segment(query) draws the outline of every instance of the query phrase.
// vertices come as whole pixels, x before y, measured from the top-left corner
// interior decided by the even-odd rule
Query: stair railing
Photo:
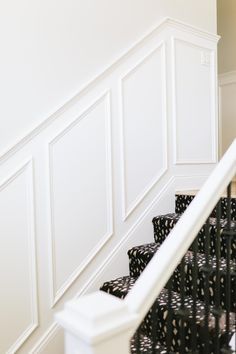
[[[230,268],[230,250],[232,239],[235,235],[235,224],[232,230],[230,213],[231,199],[231,182],[236,172],[236,138],[176,225],[142,273],[124,300],[120,299],[100,291],[94,293],[69,302],[65,305],[65,309],[56,315],[56,319],[65,330],[65,354],[130,354],[130,340],[164,287],[166,287],[169,295],[167,302],[171,303],[171,279],[175,270],[179,265],[181,274],[180,285],[181,306],[179,313],[181,324],[181,354],[187,352],[185,347],[184,328],[185,317],[188,315],[184,306],[184,266],[185,268],[184,257],[191,245],[195,264],[198,245],[197,235],[205,223],[206,240],[204,245],[206,252],[206,260],[202,270],[205,275],[205,288],[209,287],[209,276],[211,269],[209,254],[210,239],[209,230],[209,215],[216,206],[217,233],[216,246],[216,258],[217,270],[216,277],[220,282],[220,273],[219,266],[220,258],[219,254],[220,242],[220,207],[218,202],[227,188],[227,224],[224,232],[226,252],[227,270],[226,279],[226,308],[225,319],[226,337],[229,333],[231,293],[230,282],[231,277]],[[215,300],[216,306],[211,310],[215,317],[216,345],[217,349],[216,353],[233,353],[227,344],[222,350],[219,341],[219,320],[222,312],[219,295],[220,290],[216,289]],[[206,307],[204,317],[203,331],[205,330],[206,337],[203,352],[210,353],[209,323],[210,299],[209,291],[206,291],[205,300]],[[192,312],[192,331],[196,326],[196,294],[194,300]],[[193,292],[197,293],[197,271],[194,265],[193,280]],[[198,353],[197,346],[197,338],[193,338],[191,353]],[[167,329],[167,352],[171,354],[171,344],[168,338],[168,328]],[[171,313],[167,315],[167,327],[171,330]],[[141,353],[139,346],[138,330],[136,334],[137,340],[137,354]],[[150,352],[155,353],[155,348]]]

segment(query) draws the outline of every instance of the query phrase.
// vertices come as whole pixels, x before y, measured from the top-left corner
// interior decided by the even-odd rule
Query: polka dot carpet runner
[[[131,354],[166,354],[181,353],[204,354],[233,353],[228,345],[235,332],[236,320],[236,198],[222,198],[197,236],[195,241],[191,246],[185,256],[177,267],[168,285],[164,288],[147,314],[131,341],[130,350]],[[104,283],[100,289],[120,298],[124,298],[130,290],[148,263],[164,241],[194,197],[189,195],[176,195],[175,213],[157,216],[153,219],[154,235],[154,242],[133,247],[128,251],[130,274]]]

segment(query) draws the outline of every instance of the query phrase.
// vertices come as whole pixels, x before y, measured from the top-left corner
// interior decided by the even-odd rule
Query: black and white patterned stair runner
[[[167,330],[166,320],[168,311],[168,291],[164,288],[140,326],[138,342],[135,335],[131,341],[131,354],[138,354],[143,353],[152,354],[179,353],[180,349],[180,344],[181,322],[178,316],[178,312],[181,306],[180,285],[181,266],[179,265],[176,269],[172,278],[172,283],[171,302],[169,311],[173,311],[173,316],[171,324],[171,336],[169,345],[170,351],[166,350]],[[181,195],[176,196],[175,213],[158,216],[153,219],[154,233],[154,238],[155,242],[134,247],[128,251],[130,275],[118,278],[104,283],[100,290],[102,290],[123,299],[132,287],[139,276],[158,249],[169,233],[193,199],[193,196]],[[214,209],[209,220],[209,227],[210,241],[209,245],[210,251],[208,256],[204,253],[206,238],[204,228],[201,229],[198,235],[198,252],[196,258],[196,263],[198,268],[196,314],[196,324],[195,328],[198,333],[193,333],[196,337],[199,354],[204,354],[204,347],[201,340],[204,336],[205,302],[205,272],[202,270],[207,258],[211,268],[211,272],[209,276],[209,305],[210,307],[208,325],[210,332],[214,333],[215,329],[215,317],[210,313],[214,310],[216,296],[215,292],[216,268],[216,234],[217,230],[216,223],[216,210]],[[185,263],[184,272],[185,273],[184,306],[188,311],[188,318],[184,326],[185,348],[186,353],[191,353],[193,309],[193,300],[194,292],[192,278],[194,263],[192,245],[184,258]],[[226,241],[222,236],[220,246],[220,259],[219,263],[220,275],[220,303],[222,310],[218,335],[220,343],[225,344],[225,311],[227,303],[226,296],[226,279],[227,275],[226,248]],[[231,245],[230,260],[231,287],[230,316],[230,330],[231,335],[235,332],[236,316],[236,239],[234,238]],[[227,203],[226,198],[221,198],[221,216],[220,225],[222,234],[226,226],[226,221]],[[231,199],[231,206],[232,228],[236,228],[236,199]],[[209,343],[210,353],[215,354],[214,344],[209,336]],[[153,346],[153,330],[155,330],[155,349]],[[155,329],[153,322],[155,317]]]
[[[182,195],[180,194],[175,196],[175,212],[178,214],[182,214],[186,209],[194,198],[194,196],[192,195]],[[221,200],[221,215],[222,219],[226,219],[227,215],[227,197],[222,197]],[[231,214],[232,220],[236,220],[236,198],[232,198],[231,201]],[[214,208],[211,215],[212,217],[216,217],[216,208]]]

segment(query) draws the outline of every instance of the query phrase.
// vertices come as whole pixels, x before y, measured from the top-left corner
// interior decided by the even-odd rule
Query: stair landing
[[[186,195],[195,196],[198,192],[198,190],[181,190],[183,191],[178,190],[174,193],[177,195]],[[232,198],[236,198],[236,181],[234,181],[233,183],[232,181],[231,190],[231,196]],[[224,197],[228,196],[227,195],[226,191],[225,191],[222,196]]]

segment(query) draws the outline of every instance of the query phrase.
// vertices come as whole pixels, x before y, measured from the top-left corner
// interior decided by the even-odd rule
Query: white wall
[[[216,93],[217,81],[216,52],[217,36],[193,28],[175,21],[166,20],[101,77],[95,80],[89,89],[63,108],[53,121],[49,119],[43,129],[29,136],[28,140],[16,145],[5,158],[0,160],[0,260],[1,264],[0,281],[2,287],[0,305],[1,320],[0,329],[4,335],[0,342],[0,352],[10,354],[18,350],[18,354],[60,354],[58,347],[62,348],[61,336],[53,320],[54,311],[58,311],[68,299],[99,287],[105,279],[128,273],[128,259],[126,253],[129,247],[154,240],[151,222],[153,216],[174,210],[174,189],[195,189],[200,186],[212,169],[217,159],[217,102]]]
[[[101,1],[97,10],[88,0],[85,5],[90,16],[76,12],[72,7],[63,10],[61,2],[40,4],[36,9],[30,1],[24,6],[17,3],[5,14],[0,26],[6,26],[3,44],[7,47],[2,56],[3,88],[1,109],[7,110],[1,114],[0,167],[0,282],[1,286],[0,299],[0,352],[8,354],[61,354],[63,350],[61,333],[54,322],[54,313],[62,308],[65,301],[99,287],[102,281],[128,272],[127,248],[153,239],[151,220],[153,216],[174,210],[174,189],[196,189],[201,185],[214,166],[217,159],[217,136],[216,57],[215,12],[214,2],[204,2],[208,20],[200,9],[199,3],[180,1],[174,11],[170,5],[177,2],[159,2],[158,15],[154,14],[156,3],[151,4],[147,15],[147,2],[129,3],[121,10],[122,2],[114,3],[115,10],[107,1],[106,16]],[[92,81],[87,90],[80,93],[55,113],[55,109],[60,106],[87,81],[128,48],[127,54],[100,77]],[[155,21],[167,13],[214,32],[212,34],[175,21],[166,20],[161,26],[154,26]],[[36,126],[41,120],[46,122],[17,143],[31,127]],[[152,27],[156,28],[135,46],[134,43]],[[87,21],[93,13],[93,24]],[[189,132],[194,132],[194,144]],[[32,8],[32,16],[27,15]],[[49,112],[54,113],[49,119]]]
[[[170,16],[207,30],[216,33],[216,9],[215,0],[128,0],[113,1],[109,0],[88,0],[84,1],[70,0],[65,1],[45,0],[37,2],[29,0],[13,0],[4,2],[1,6],[0,19],[1,62],[0,69],[0,95],[1,99],[0,112],[1,121],[0,138],[0,154],[10,147],[19,139],[23,137],[79,91],[81,87],[115,60],[156,23],[165,16]]]

